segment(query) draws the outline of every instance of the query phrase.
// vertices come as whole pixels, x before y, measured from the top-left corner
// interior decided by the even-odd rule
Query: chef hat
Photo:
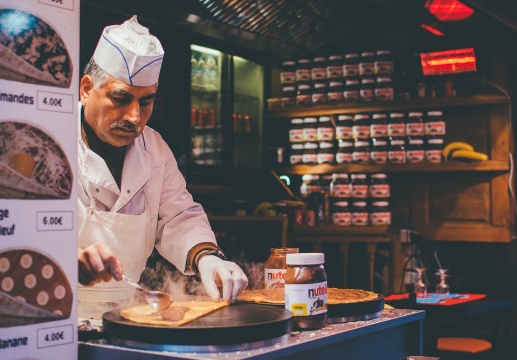
[[[164,51],[159,40],[154,36],[150,34],[148,29],[138,23],[136,16],[119,25],[114,25],[105,27],[96,48],[93,57],[96,63],[105,71],[117,79],[129,85],[140,86],[149,86],[157,83],[164,55]]]

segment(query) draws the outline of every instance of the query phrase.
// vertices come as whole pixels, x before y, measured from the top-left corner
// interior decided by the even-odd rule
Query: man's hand
[[[208,294],[213,301],[220,301],[220,294],[218,289],[218,285],[223,287],[223,300],[225,301],[234,302],[241,291],[247,287],[248,283],[247,277],[239,266],[232,262],[223,260],[213,255],[207,255],[200,259],[198,264],[198,268],[201,280]]]
[[[91,286],[97,283],[104,281],[108,282],[113,278],[118,281],[122,280],[123,271],[122,266],[109,246],[101,243],[96,243],[84,249],[78,247],[79,280],[82,285]]]

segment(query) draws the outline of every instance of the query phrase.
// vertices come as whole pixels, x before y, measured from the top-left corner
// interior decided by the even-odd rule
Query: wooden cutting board
[[[136,306],[126,309],[120,311],[120,316],[127,320],[140,324],[165,326],[172,327],[177,327],[183,325],[208,314],[214,311],[229,305],[228,302],[194,301],[190,301],[186,302],[174,302],[170,307],[187,307],[188,309],[183,319],[179,321],[171,321],[163,319],[159,312],[158,312],[147,305],[142,305]]]

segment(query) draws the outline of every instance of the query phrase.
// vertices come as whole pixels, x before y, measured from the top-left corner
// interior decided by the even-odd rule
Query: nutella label
[[[374,198],[389,198],[390,196],[390,185],[388,184],[373,184],[375,185],[370,185],[369,192],[371,197]]]
[[[371,137],[387,137],[388,130],[388,126],[385,124],[376,124],[370,126],[370,133]]]
[[[388,156],[388,152],[386,151],[378,151],[372,150],[372,152],[370,154],[371,162],[374,164],[386,164],[387,162]]]
[[[327,95],[328,101],[331,102],[340,102],[342,99],[342,92],[329,92]]]
[[[342,70],[343,70],[342,66],[328,66],[327,69],[327,78],[331,79],[334,78],[341,78],[342,76]]]
[[[395,164],[401,164],[406,163],[406,152],[402,150],[398,151],[389,151],[388,154],[388,159],[390,163]]]
[[[320,68],[313,68],[311,71],[311,75],[313,80],[319,80],[326,79],[327,73],[326,68],[324,67]]]
[[[353,212],[351,215],[351,224],[354,226],[367,226],[368,224],[368,213],[364,212]]]
[[[351,188],[351,196],[354,198],[367,198],[368,196],[368,186],[366,185],[352,185]]]
[[[264,281],[265,289],[283,288],[285,283],[286,275],[286,270],[284,269],[269,269],[265,268],[264,271]]]
[[[370,224],[373,225],[390,225],[391,223],[391,213],[389,212],[374,212],[370,214]]]
[[[317,163],[317,154],[303,154],[302,157],[302,162],[307,164],[308,163]]]
[[[361,89],[359,92],[360,98],[363,102],[364,101],[368,102],[373,100],[374,93],[373,89]]]
[[[325,141],[330,140],[330,141],[334,140],[334,129],[330,127],[326,128],[318,128],[317,131],[317,136],[319,141]]]
[[[392,87],[388,87],[390,88],[376,88],[374,91],[374,95],[377,100],[382,100],[380,101],[389,100],[393,100],[394,98],[394,91]]]
[[[301,95],[297,95],[296,98],[298,105],[307,105],[312,103],[312,96],[309,94],[305,94]]]
[[[359,68],[358,64],[345,64],[347,65],[343,65],[342,68],[343,77],[354,77],[359,75]]]
[[[304,141],[317,141],[317,129],[315,128],[304,128],[303,131],[303,137]]]
[[[410,123],[406,124],[406,132],[408,136],[423,136],[425,132],[425,128],[424,123],[420,123],[416,122],[417,123]]]
[[[374,71],[374,64],[372,63],[359,63],[359,73],[362,77],[363,76],[373,75]]]
[[[442,151],[440,150],[429,150],[425,151],[425,156],[427,160],[428,161],[432,163],[441,163],[442,161]]]
[[[332,153],[321,153],[317,155],[317,162],[318,164],[329,163],[333,163],[335,158],[334,154]]]
[[[374,64],[374,72],[377,74],[392,74],[393,72],[393,62],[391,61],[375,61]]]
[[[287,107],[294,107],[295,105],[295,98],[288,97],[284,97],[282,98],[281,99],[281,103],[284,108]]]
[[[351,195],[352,189],[351,191],[351,186],[348,184],[335,184],[333,185],[332,186],[332,192],[331,196],[337,198],[349,198]]]
[[[307,69],[297,69],[296,72],[296,80],[299,82],[307,81],[311,80],[311,70]]]
[[[290,130],[289,131],[289,141],[292,142],[302,142],[303,140],[304,132],[303,134],[303,129],[292,129]]]
[[[282,84],[290,84],[295,83],[296,77],[296,76],[295,72],[281,72],[280,75],[280,80]]]
[[[404,123],[396,123],[394,124],[389,124],[388,127],[388,134],[389,136],[398,137],[400,136],[401,137],[406,135],[406,127]]]
[[[302,163],[303,159],[301,154],[296,154],[294,155],[290,155],[290,164],[293,165]]]
[[[359,99],[359,91],[349,91],[347,90],[343,92],[344,98],[347,101],[358,101]]]
[[[285,308],[290,311],[294,317],[299,316],[311,316],[326,313],[327,311],[327,281],[323,282],[308,284],[285,284]]]
[[[356,152],[354,151],[352,155],[353,162],[359,164],[368,164],[370,160],[370,156],[369,152]]]
[[[312,93],[312,99],[313,103],[317,105],[319,104],[323,104],[327,102],[327,95],[325,94],[314,93],[313,95]]]
[[[336,225],[343,226],[350,226],[351,224],[351,213],[349,212],[334,212],[332,215],[332,223]]]
[[[410,163],[420,163],[424,161],[425,157],[425,151],[423,150],[408,150],[407,153],[407,161]]]
[[[358,139],[366,139],[370,137],[370,126],[360,125],[355,125],[352,127],[353,137],[354,137]]]
[[[353,161],[353,157],[352,153],[342,153],[338,152],[336,155],[336,163],[340,164],[347,163],[352,163]]]
[[[336,129],[336,138],[339,139],[352,139],[353,135],[353,128],[350,126],[337,126]]]
[[[445,135],[445,122],[441,121],[436,121],[438,122],[429,122],[425,123],[425,129],[426,135]]]

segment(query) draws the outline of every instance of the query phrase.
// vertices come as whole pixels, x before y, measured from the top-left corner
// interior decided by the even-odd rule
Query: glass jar
[[[312,100],[312,84],[302,83],[298,85],[298,89],[296,97],[296,104],[299,106],[304,106],[308,107],[313,105]]]
[[[294,84],[296,80],[296,62],[293,60],[287,60],[282,62],[282,69],[280,75],[280,83],[283,84]]]
[[[303,119],[299,118],[293,118],[295,119],[291,119],[290,123],[289,136],[289,142],[292,143],[299,143],[303,142],[304,138],[303,130],[304,126],[304,122]]]
[[[286,254],[286,260],[287,268],[285,286],[285,308],[293,314],[292,321],[295,330],[301,330],[320,329],[326,325],[327,315],[327,278],[324,265],[324,253],[300,253],[298,254]]]
[[[326,82],[320,80],[314,83],[314,88],[312,96],[312,103],[315,105],[322,105],[327,103],[327,97],[328,87]]]
[[[349,140],[353,138],[353,123],[354,125],[353,116],[351,115],[338,115],[336,127],[336,139],[339,140]]]
[[[383,199],[391,197],[391,191],[389,183],[387,181],[387,175],[384,173],[377,173],[371,175],[370,179],[369,190],[368,190],[370,198],[375,199],[381,198]]]
[[[405,140],[395,137],[390,140],[390,144],[388,152],[388,162],[392,164],[405,164],[407,159],[406,158]]]
[[[331,175],[333,179],[330,185],[330,197],[335,201],[339,201],[343,199],[349,199],[351,196],[351,185],[348,178],[348,174],[344,173],[335,173]]]
[[[296,104],[296,93],[295,86],[291,85],[286,86],[282,87],[282,91],[281,104],[282,108],[290,108],[295,106]]]
[[[348,53],[350,54],[345,54],[345,57],[343,61],[342,72],[344,78],[356,77],[359,76],[359,54],[353,53]]]
[[[342,55],[330,55],[328,59],[327,72],[327,78],[330,79],[340,79],[342,78],[343,70],[343,59]]]
[[[354,150],[352,156],[352,161],[354,164],[367,165],[370,163],[370,145],[369,141],[361,140],[356,140],[354,143]]]
[[[338,149],[336,153],[336,158],[335,160],[337,164],[348,164],[353,162],[354,143],[351,141],[341,140],[338,144]]]
[[[359,75],[362,76],[370,76],[374,75],[374,67],[375,53],[373,52],[362,52],[360,57],[359,64]]]
[[[311,71],[311,77],[313,81],[316,80],[322,80],[326,79],[327,75],[327,58],[322,56],[318,56],[313,59]]]
[[[354,79],[354,80],[350,79],[345,81],[345,87],[343,93],[343,101],[346,103],[351,103],[358,102],[359,100],[359,81]]]
[[[264,265],[264,289],[284,288],[285,284],[286,274],[286,255],[292,253],[299,253],[299,248],[291,248],[284,247],[280,248],[271,248],[269,257],[266,261]]]
[[[319,193],[321,192],[321,188],[320,179],[319,175],[310,174],[306,174],[302,176],[302,183],[300,187],[300,194],[302,198],[306,198],[312,193]]]
[[[335,130],[333,125],[329,116],[321,116],[320,118],[319,116],[319,121],[317,129],[317,137],[318,141],[333,141],[335,138]]]
[[[380,138],[373,138],[371,147],[370,154],[371,163],[378,165],[387,163],[388,155],[388,139],[384,137]]]
[[[374,74],[385,74],[390,75],[394,73],[394,65],[392,57],[392,52],[389,50],[378,50],[376,53],[376,57],[374,63]]]
[[[369,215],[367,207],[367,202],[365,201],[355,201],[352,203],[351,212],[351,225],[354,226],[368,226],[369,224]]]
[[[409,139],[409,142],[407,150],[407,162],[410,163],[422,163],[425,159],[424,143],[423,139]]]
[[[432,138],[427,140],[427,143],[425,151],[425,156],[427,161],[433,163],[441,163],[442,161],[443,147],[444,147],[442,138]]]
[[[374,99],[377,101],[390,101],[394,100],[394,90],[391,77],[385,77],[378,77],[376,83],[374,91]]]
[[[333,164],[335,160],[335,153],[334,146],[333,142],[323,141],[319,143],[319,151],[317,157],[317,163],[320,164]]]
[[[425,135],[433,135],[444,136],[446,133],[446,126],[445,122],[443,118],[443,111],[429,111],[425,120]]]
[[[351,177],[351,197],[355,199],[364,199],[368,198],[369,192],[369,188],[366,179],[367,178],[366,174],[362,174],[358,173],[359,174],[352,174]]]
[[[388,208],[389,202],[387,201],[373,201],[371,205],[371,209],[369,222],[372,226],[376,226],[391,225],[391,213]]]
[[[366,140],[370,139],[370,128],[371,124],[370,115],[366,114],[355,114],[354,119],[352,133],[353,138],[359,140]]]
[[[312,142],[317,141],[317,137],[318,119],[314,117],[308,117],[303,120],[304,124],[303,129],[303,140],[307,142]]]
[[[374,98],[374,94],[375,80],[372,78],[362,78],[360,87],[359,92],[359,100],[362,102],[372,102]]]
[[[388,122],[388,136],[393,138],[396,137],[401,137],[401,138],[406,136],[406,129],[405,114],[403,113],[391,113],[390,118]]]
[[[388,136],[387,118],[387,114],[373,114],[372,116],[372,120],[370,126],[370,137],[373,138],[384,138]]]
[[[303,59],[298,59],[296,70],[296,80],[298,83],[303,82],[309,82],[311,79],[311,61],[310,59],[302,58]]]
[[[302,159],[304,148],[304,144],[302,143],[294,143],[291,145],[290,160],[290,164],[293,165],[301,164],[302,163]]]
[[[329,105],[335,105],[342,102],[343,100],[343,82],[341,81],[332,81],[329,83],[329,87],[327,95],[327,101]]]
[[[332,211],[332,224],[340,226],[351,226],[351,215],[350,210],[348,206],[348,201],[339,201],[334,203],[333,202]]]
[[[410,112],[407,119],[406,124],[406,135],[411,138],[422,138],[425,134],[425,126],[422,112]]]
[[[308,142],[304,144],[304,150],[302,156],[302,163],[305,164],[312,165],[317,164],[318,156],[318,147],[319,147],[318,143],[314,142]]]

